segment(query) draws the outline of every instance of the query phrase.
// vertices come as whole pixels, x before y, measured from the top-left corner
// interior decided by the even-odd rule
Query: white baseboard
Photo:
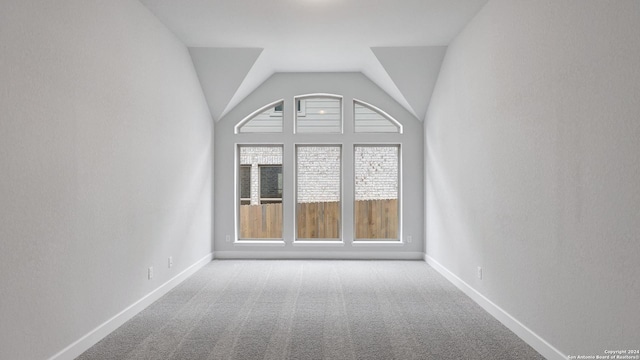
[[[322,251],[313,253],[313,259],[374,259],[397,260],[414,260],[423,259],[437,271],[494,317],[546,358],[556,360],[564,360],[568,357],[561,352],[494,303],[428,255],[415,252],[398,252],[386,253],[364,252],[343,252]],[[208,263],[214,258],[215,254],[211,253],[199,260],[183,271],[88,333],[53,356],[48,360],[70,360],[74,359],[165,294]],[[215,253],[216,259],[309,259],[309,252],[303,252],[221,251]]]
[[[59,352],[48,359],[50,360],[70,360],[74,359],[95,344],[157,300],[194,273],[210,262],[214,256],[212,252],[190,266],[186,269],[117,314]]]
[[[504,310],[490,300],[465,282],[430,256],[425,254],[424,259],[428,264],[473,300],[485,310],[547,359],[552,360],[566,360],[567,356],[565,355]]]
[[[423,260],[423,252],[385,252],[345,251],[319,251],[308,252],[310,251],[215,251],[215,259],[325,259],[348,260]]]

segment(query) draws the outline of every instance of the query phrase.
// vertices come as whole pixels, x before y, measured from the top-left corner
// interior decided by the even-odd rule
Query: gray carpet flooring
[[[217,260],[209,264],[84,353],[78,359],[328,359],[542,359],[539,354],[496,320],[424,262],[412,261],[239,260]]]

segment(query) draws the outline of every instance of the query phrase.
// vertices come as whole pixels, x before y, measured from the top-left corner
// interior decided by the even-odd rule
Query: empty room
[[[640,359],[640,0],[625,0],[0,0],[0,360],[178,359]]]

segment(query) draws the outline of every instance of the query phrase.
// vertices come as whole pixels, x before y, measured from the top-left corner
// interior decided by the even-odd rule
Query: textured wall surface
[[[43,359],[51,357],[211,252],[212,122],[187,49],[137,0],[96,1],[76,0],[44,1],[0,1],[0,255],[0,359]],[[147,280],[148,266],[154,266],[155,278]],[[173,255],[174,267],[168,270],[167,257]]]
[[[491,0],[449,47],[426,119],[427,193],[427,254],[567,355],[603,355],[604,350],[637,348],[640,340],[640,264],[640,156],[640,35],[640,2],[630,0],[608,1],[525,1]],[[476,278],[476,266],[483,266],[483,280]]]

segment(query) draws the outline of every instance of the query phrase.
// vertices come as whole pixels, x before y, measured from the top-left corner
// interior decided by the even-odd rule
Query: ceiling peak
[[[446,53],[447,46],[413,46],[409,47],[375,47],[371,48],[376,57],[403,96],[411,107],[416,116],[422,121],[424,120],[433,90],[435,86],[442,62]]]

